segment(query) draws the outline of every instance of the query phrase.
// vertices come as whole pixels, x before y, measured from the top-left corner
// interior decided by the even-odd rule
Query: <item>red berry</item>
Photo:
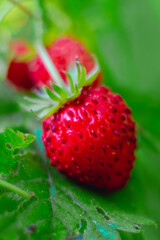
[[[12,85],[12,86],[16,87],[17,90],[29,91],[30,90],[33,88],[33,82],[30,75],[29,70],[29,61],[24,61],[20,60],[22,57],[30,53],[30,50],[26,43],[21,40],[16,40],[12,42],[11,47],[11,53],[13,54],[13,58],[9,65],[7,75],[7,79]]]
[[[45,147],[47,155],[50,158],[52,166],[56,166],[60,171],[71,178],[88,185],[107,190],[108,192],[117,190],[125,186],[130,176],[135,158],[134,151],[136,147],[135,124],[132,118],[130,110],[124,101],[119,95],[115,94],[109,89],[103,86],[96,88],[83,88],[81,95],[73,101],[66,104],[58,112],[43,120],[43,133],[42,137]]]
[[[62,37],[53,43],[47,50],[50,57],[56,67],[58,71],[65,83],[67,82],[67,78],[63,71],[68,71],[68,68],[72,65],[70,64],[75,64],[75,59],[77,56],[80,62],[86,69],[87,73],[89,73],[95,66],[95,61],[93,57],[80,42],[72,38],[68,37]],[[31,67],[31,73],[34,80],[36,86],[40,86],[49,84],[48,83],[51,78],[48,72],[44,66],[39,56],[32,62]],[[94,83],[94,86],[97,86],[101,81],[102,75],[101,77],[101,73],[97,78]]]

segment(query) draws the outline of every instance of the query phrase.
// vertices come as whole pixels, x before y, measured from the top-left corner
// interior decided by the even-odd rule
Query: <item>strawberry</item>
[[[57,167],[59,171],[74,179],[75,179],[88,185],[106,189],[109,191],[114,191],[125,186],[128,179],[129,179],[135,158],[134,154],[136,138],[135,137],[135,125],[132,119],[130,110],[120,95],[115,94],[108,88],[103,86],[98,88],[84,88],[80,96],[73,101],[67,104],[56,113],[43,120],[43,135],[42,137],[47,155],[51,160],[51,165]]]
[[[29,72],[29,67],[30,61],[22,60],[25,56],[30,54],[31,50],[30,49],[24,41],[20,40],[16,40],[12,42],[11,47],[10,47],[13,58],[10,63],[8,68],[7,77],[8,82],[12,84],[17,90],[24,91],[29,91],[34,87],[34,83]]]
[[[58,41],[53,42],[51,46],[47,48],[47,51],[51,59],[59,73],[66,84],[67,82],[67,78],[63,71],[68,71],[69,67],[71,67],[75,62],[75,57],[79,57],[78,58],[81,63],[86,69],[87,73],[91,72],[94,68],[96,64],[94,59],[93,57],[80,42],[70,37],[63,37],[56,40]],[[42,61],[40,57],[38,55],[37,57],[31,64],[30,69],[32,77],[36,86],[48,85],[49,81],[51,78]],[[100,73],[99,75],[95,81],[93,86],[97,86],[101,81],[102,77]]]
[[[65,73],[70,83],[69,88],[64,84],[63,79],[60,83],[62,88],[50,82],[50,88],[45,86],[46,93],[38,99],[32,98],[27,99],[33,102],[33,107],[31,106],[32,111],[36,110],[36,113],[43,119],[43,131],[42,138],[48,158],[50,158],[52,166],[56,166],[60,172],[71,178],[90,186],[106,190],[109,192],[117,190],[125,186],[130,176],[135,158],[134,151],[136,147],[135,124],[132,119],[131,112],[127,105],[120,95],[114,93],[108,88],[104,86],[93,88],[91,86],[99,74],[99,72],[94,73],[93,76],[86,77],[86,71],[83,65],[76,60],[78,79],[73,79],[69,73]],[[35,103],[42,104],[42,108],[35,106]]]
[[[38,95],[32,99],[28,98],[34,104],[29,107],[43,119],[43,131],[42,138],[46,152],[52,166],[56,166],[60,172],[73,179],[90,186],[109,191],[107,192],[115,191],[125,186],[129,178],[135,159],[134,151],[136,148],[136,141],[135,124],[132,118],[131,111],[120,95],[114,93],[108,88],[104,86],[92,88],[92,84],[99,74],[99,70],[90,76],[86,76],[86,69],[76,58],[77,74],[74,78],[68,73],[65,73],[71,85],[66,86],[62,80],[56,80],[60,86],[50,82],[50,87],[44,86],[46,92],[42,91],[42,95]],[[37,107],[35,103],[43,105]],[[52,77],[56,79],[56,74]]]

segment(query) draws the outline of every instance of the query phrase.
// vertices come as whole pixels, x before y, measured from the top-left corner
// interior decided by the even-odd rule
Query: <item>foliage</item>
[[[119,233],[115,230],[125,231],[140,234],[142,229],[143,225],[154,225],[153,221],[142,217],[127,213],[123,210],[121,210],[109,200],[108,200],[106,195],[101,193],[92,191],[74,183],[59,174],[56,170],[49,167],[43,154],[43,152],[38,152],[43,158],[42,160],[32,149],[32,151],[22,155],[14,167],[14,171],[7,176],[4,177],[5,181],[9,182],[19,187],[29,193],[34,193],[34,196],[27,200],[5,189],[1,190],[0,204],[3,210],[0,219],[1,239],[14,239],[19,238],[28,239],[31,234],[33,239],[37,239],[41,236],[45,239],[66,239],[67,236],[84,235],[85,239],[120,239]],[[12,140],[16,138],[15,145],[12,141],[8,141],[16,147],[17,136],[20,137],[19,146],[24,146],[24,136],[20,133],[17,135],[14,131],[6,130],[5,134],[9,133],[13,137]],[[30,136],[32,140],[34,139]]]
[[[17,160],[17,158],[12,154],[14,154],[14,150],[26,147],[36,138],[30,134],[27,134],[25,135],[20,132],[16,132],[11,129],[5,129],[4,133],[0,133],[0,145],[1,147],[0,152],[1,166],[0,173],[4,173],[6,174],[10,173],[11,169],[13,168],[14,164]]]

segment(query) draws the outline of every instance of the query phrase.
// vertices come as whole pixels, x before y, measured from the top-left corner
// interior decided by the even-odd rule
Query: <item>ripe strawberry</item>
[[[47,155],[51,160],[51,165],[57,167],[59,171],[74,179],[75,179],[88,185],[106,189],[109,191],[114,191],[125,186],[130,176],[134,161],[135,160],[134,151],[136,147],[135,124],[131,116],[131,111],[123,100],[120,95],[115,94],[108,88],[103,86],[94,89],[92,88],[83,88],[81,95],[73,101],[68,103],[56,113],[43,120],[43,135],[42,137]]]
[[[30,61],[22,60],[21,59],[25,56],[29,54],[30,54],[31,50],[30,49],[24,41],[20,40],[16,40],[14,41],[13,41],[10,48],[11,48],[11,52],[13,56],[13,58],[10,63],[8,69],[7,75],[7,79],[12,85],[12,86],[16,87],[17,90],[30,91],[34,86],[34,84],[30,75],[29,70],[29,65]]]
[[[28,98],[33,104],[30,108],[43,119],[43,131],[42,138],[45,148],[47,156],[50,158],[52,166],[56,166],[58,170],[73,179],[91,186],[106,190],[109,192],[117,190],[125,186],[130,176],[135,158],[134,151],[136,147],[135,124],[132,118],[130,110],[120,95],[114,93],[108,88],[104,86],[94,88],[90,87],[99,74],[99,70],[90,77],[86,76],[86,71],[83,65],[77,59],[76,63],[78,74],[78,79],[73,79],[69,73],[66,73],[70,84],[67,88],[63,81],[59,81],[60,87],[51,82],[49,87],[45,86],[46,94],[44,93],[38,100],[38,95],[32,99]],[[36,107],[36,103],[43,105],[41,106]],[[54,78],[57,77],[55,73]]]
[[[65,83],[67,82],[67,78],[63,71],[68,71],[68,68],[75,63],[75,57],[79,57],[78,58],[81,63],[86,69],[87,73],[94,69],[96,63],[93,57],[80,42],[70,37],[63,37],[52,43],[54,44],[52,44],[47,50],[49,55],[51,59]],[[43,85],[48,85],[49,81],[51,78],[48,72],[42,62],[40,57],[38,56],[32,63],[30,67],[31,74],[34,81],[35,85],[40,87]],[[94,83],[94,86],[97,86],[101,81],[102,77],[100,73]]]

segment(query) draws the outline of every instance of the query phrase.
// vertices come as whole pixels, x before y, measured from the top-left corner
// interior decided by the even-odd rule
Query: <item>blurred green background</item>
[[[49,43],[55,38],[62,35],[73,35],[80,39],[87,45],[90,50],[96,54],[104,75],[104,82],[116,92],[120,93],[125,99],[133,111],[134,118],[137,122],[140,139],[138,143],[139,149],[137,152],[138,159],[131,183],[126,190],[122,191],[116,195],[110,195],[109,199],[113,200],[117,205],[122,206],[128,210],[135,208],[137,212],[145,214],[159,223],[160,221],[160,173],[159,175],[160,164],[160,65],[160,1],[156,0],[53,0],[32,0],[18,1],[37,17],[44,20],[37,20],[37,33],[35,33],[35,20],[21,9],[13,5],[14,1],[0,0],[0,75],[2,80],[4,79],[7,60],[9,55],[8,48],[8,44],[12,38],[24,38],[32,45],[36,39],[43,31],[43,39],[44,43]],[[158,228],[145,231],[144,238],[148,240],[160,239],[160,232]],[[126,239],[133,239],[130,235],[122,236]],[[1,109],[3,104],[1,99],[0,105]],[[7,11],[9,13],[3,18]]]

